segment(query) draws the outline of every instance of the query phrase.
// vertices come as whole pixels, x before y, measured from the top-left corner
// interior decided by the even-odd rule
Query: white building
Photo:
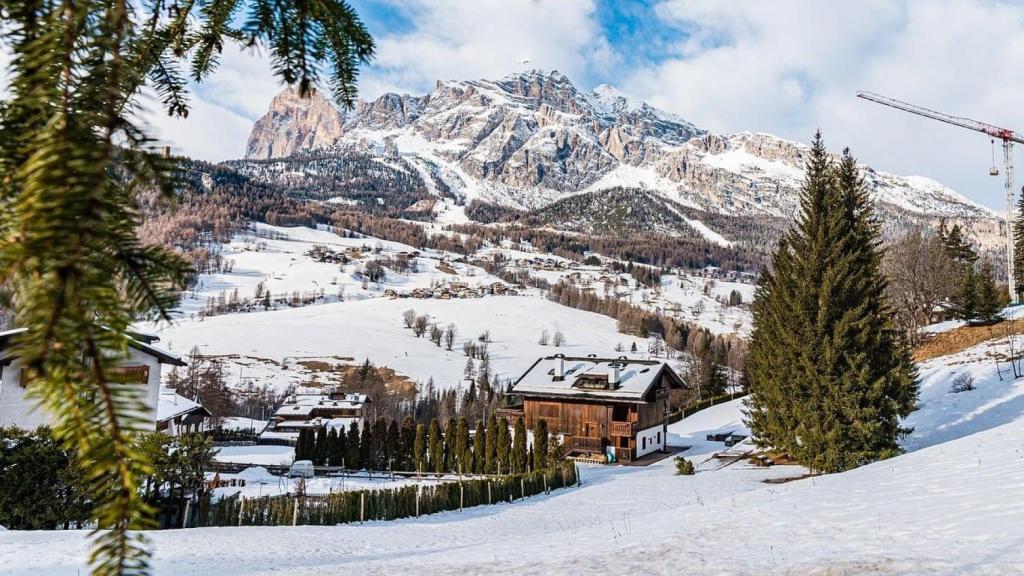
[[[268,428],[260,434],[260,440],[267,442],[295,444],[301,430],[307,428],[315,430],[321,428],[348,428],[354,423],[361,423],[365,404],[370,401],[366,394],[335,392],[328,393],[318,388],[301,388],[287,398],[282,406],[278,408]]]
[[[157,414],[156,429],[171,436],[204,432],[210,429],[209,420],[211,413],[198,402],[177,394],[176,390],[168,388],[160,388]]]
[[[27,397],[26,376],[19,358],[11,353],[11,338],[25,332],[24,328],[0,332],[0,427],[17,426],[24,429],[33,429],[42,425],[53,425],[53,416],[38,406],[37,401]],[[133,333],[129,343],[128,356],[118,363],[120,380],[145,386],[144,400],[148,410],[147,416],[154,431],[157,426],[157,409],[160,397],[161,368],[164,363],[182,367],[186,365],[179,357],[151,345],[159,339],[151,335]]]

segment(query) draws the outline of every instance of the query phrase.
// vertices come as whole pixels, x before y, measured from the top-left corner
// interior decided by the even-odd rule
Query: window
[[[143,365],[134,365],[130,366],[121,366],[113,368],[110,372],[110,381],[118,383],[147,383],[149,379],[149,366]]]
[[[661,433],[660,430],[657,434],[657,438],[656,442],[657,444],[661,444]]]
[[[646,449],[647,437],[646,439],[646,436],[642,438],[642,449]]]

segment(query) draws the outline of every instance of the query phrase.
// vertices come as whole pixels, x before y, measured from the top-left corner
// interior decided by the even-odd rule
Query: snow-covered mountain
[[[332,148],[403,157],[414,165],[440,176],[453,190],[469,198],[522,209],[537,209],[572,194],[619,188],[645,188],[688,207],[730,216],[793,216],[808,146],[762,133],[712,134],[673,114],[657,109],[606,84],[584,93],[560,72],[528,71],[507,76],[501,80],[439,81],[429,94],[418,96],[387,94],[375,100],[358,102],[352,110],[341,111],[321,93],[304,100],[289,88],[273,99],[268,113],[256,122],[247,145],[247,159],[281,158],[306,150]],[[998,215],[937,182],[924,177],[895,175],[863,167],[865,178],[884,210],[919,217],[956,217],[997,222]]]

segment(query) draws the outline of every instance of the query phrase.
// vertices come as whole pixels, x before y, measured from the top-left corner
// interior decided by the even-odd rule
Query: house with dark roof
[[[657,451],[665,450],[667,439],[668,396],[671,389],[685,388],[685,383],[667,362],[626,358],[570,357],[559,354],[539,359],[512,385],[510,394],[522,399],[522,407],[504,411],[507,416],[523,418],[525,426],[530,430],[540,420],[544,420],[552,433],[560,434],[569,454],[629,462]]]
[[[0,427],[15,426],[25,429],[33,429],[41,425],[52,425],[54,421],[49,413],[37,406],[37,401],[28,397],[28,372],[22,369],[20,358],[13,353],[12,342],[17,335],[26,332],[25,328],[0,331]],[[155,335],[131,332],[127,354],[119,360],[113,379],[123,385],[136,385],[142,387],[142,397],[147,409],[145,416],[152,424],[152,429],[156,431],[160,398],[161,369],[164,364],[183,366],[187,364],[177,356],[153,345],[159,340]]]

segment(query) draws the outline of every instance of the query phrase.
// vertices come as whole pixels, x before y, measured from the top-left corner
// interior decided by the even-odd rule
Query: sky
[[[933,177],[986,206],[1002,209],[1002,178],[991,178],[992,146],[986,136],[893,110],[854,97],[857,90],[868,90],[957,115],[1024,130],[1024,1],[958,0],[757,1],[667,0],[351,0],[377,41],[376,59],[360,73],[360,97],[373,98],[389,91],[426,94],[438,79],[498,78],[525,68],[558,69],[584,90],[605,82],[714,132],[761,131],[806,143],[819,127],[829,147],[837,151],[848,146],[859,159],[880,170]],[[214,161],[241,157],[252,122],[265,112],[272,96],[281,89],[264,55],[228,47],[219,70],[204,85],[195,87],[192,112],[186,121],[176,121],[154,113],[150,125],[179,152]],[[1024,183],[1024,154],[1017,153],[1018,187]]]

